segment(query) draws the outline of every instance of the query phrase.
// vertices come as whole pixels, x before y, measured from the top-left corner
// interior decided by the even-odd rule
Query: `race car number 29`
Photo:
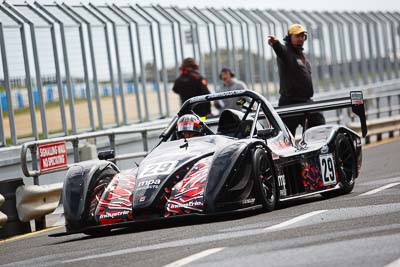
[[[328,154],[324,155],[320,155],[320,163],[322,176],[324,185],[328,185],[335,184],[336,182],[335,168],[334,167],[333,158],[332,154]]]
[[[178,162],[176,161],[166,161],[164,162],[157,163],[151,164],[146,166],[139,177],[140,178],[146,177],[149,176],[163,175],[170,174],[173,170]]]

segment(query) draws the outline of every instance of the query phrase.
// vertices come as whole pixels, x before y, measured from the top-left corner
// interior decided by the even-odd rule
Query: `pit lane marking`
[[[0,244],[15,240],[21,239],[33,236],[38,235],[38,234],[50,231],[60,228],[64,226],[56,226],[52,227],[37,231],[24,234],[12,237],[6,239],[0,240]]]
[[[365,196],[375,194],[382,191],[398,185],[400,185],[400,182],[395,182],[397,183],[391,183],[381,187],[375,189],[364,193],[359,195],[360,196]]]
[[[280,229],[296,223],[300,221],[304,220],[311,217],[325,212],[329,210],[318,210],[316,211],[310,212],[296,217],[278,224],[262,229],[265,231],[271,231],[278,230]]]
[[[186,265],[192,262],[218,252],[226,248],[222,247],[219,247],[221,248],[216,248],[205,250],[200,252],[181,259],[166,265],[163,267],[178,267]]]

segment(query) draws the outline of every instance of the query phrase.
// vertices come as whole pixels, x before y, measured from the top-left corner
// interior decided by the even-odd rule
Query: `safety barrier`
[[[8,218],[6,214],[5,214],[0,211],[0,227],[6,224]],[[0,207],[4,204],[5,200],[5,199],[0,193]]]
[[[56,184],[37,186],[39,185],[26,185],[18,187],[16,191],[16,203],[18,214],[19,219],[24,222],[39,218],[51,213],[56,209],[59,203],[63,185],[63,183],[56,183]]]
[[[13,179],[10,179],[0,182],[0,193],[4,198],[5,200],[3,204],[0,208],[0,210],[3,214],[7,216],[7,220],[5,224],[0,227],[0,239],[6,238],[12,236],[26,233],[31,232],[31,227],[30,222],[23,222],[19,220],[16,202],[16,191],[19,187],[24,185],[22,178],[17,178]],[[4,219],[4,216],[0,216],[1,217]]]
[[[369,120],[367,121],[368,133],[366,137],[365,138],[365,143],[367,144],[371,143],[371,137],[376,136],[376,141],[381,141],[382,139],[383,134],[388,134],[389,139],[390,138],[394,137],[396,131],[399,135],[400,133],[400,115],[396,115],[396,116],[381,118]],[[358,132],[362,131],[361,130],[359,123],[352,122],[348,124],[349,127]]]
[[[385,116],[390,117],[395,113],[400,114],[400,94],[399,90],[394,92],[376,93],[367,97],[366,101],[367,109],[366,114],[367,118],[380,118]],[[386,101],[385,105],[381,104],[382,100]]]

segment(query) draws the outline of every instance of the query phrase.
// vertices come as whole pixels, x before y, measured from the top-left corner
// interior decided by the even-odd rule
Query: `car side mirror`
[[[98,156],[97,154],[99,160],[107,160],[115,158],[115,151],[113,150],[104,150],[106,151],[102,151],[98,152]]]
[[[257,130],[257,136],[262,139],[267,139],[275,136],[277,132],[274,128],[267,128],[265,129]]]

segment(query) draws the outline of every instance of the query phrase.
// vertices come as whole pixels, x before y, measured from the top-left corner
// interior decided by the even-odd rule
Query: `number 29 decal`
[[[320,159],[321,172],[322,176],[323,184],[326,185],[331,185],[336,183],[336,175],[333,158],[332,154],[326,154],[324,155],[320,155],[319,159]]]
[[[139,176],[139,179],[144,177],[153,176],[163,175],[170,174],[178,163],[178,161],[163,161],[165,162],[156,163],[147,165],[143,170]]]

